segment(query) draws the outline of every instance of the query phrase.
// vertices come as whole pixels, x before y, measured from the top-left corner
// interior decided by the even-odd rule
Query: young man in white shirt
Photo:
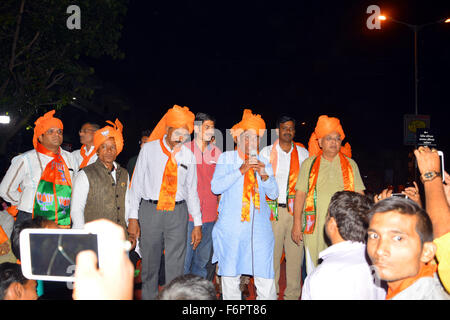
[[[368,223],[368,212],[374,204],[372,200],[361,194],[349,191],[339,191],[334,194],[330,203],[325,228],[325,232],[332,245],[319,253],[319,258],[322,262],[306,277],[302,292],[301,300],[384,300],[386,295],[386,284],[375,276],[366,253],[366,238]]]
[[[142,299],[156,299],[158,294],[158,278],[162,249],[165,248],[165,271],[166,283],[183,274],[186,250],[186,243],[189,211],[194,221],[194,226],[191,237],[194,251],[201,240],[202,216],[200,210],[200,203],[197,190],[197,178],[195,155],[183,144],[193,130],[195,115],[186,107],[173,106],[166,114],[158,124],[150,136],[149,141],[141,148],[130,184],[130,207],[128,219],[128,232],[140,240],[140,250],[142,258]]]
[[[260,155],[268,160],[272,165],[279,191],[279,196],[277,200],[273,201],[268,201],[272,211],[271,218],[275,241],[274,254],[274,264],[275,278],[277,293],[279,293],[280,261],[284,249],[286,260],[286,288],[284,292],[284,300],[298,300],[301,292],[301,269],[303,257],[303,244],[298,245],[292,240],[291,233],[293,222],[293,203],[295,195],[295,185],[297,180],[300,167],[304,160],[309,157],[308,151],[300,145],[294,142],[295,132],[295,118],[284,115],[277,120],[277,131],[279,138],[275,143],[262,149]]]
[[[97,155],[94,149],[94,133],[101,127],[97,124],[88,122],[83,124],[79,132],[80,139],[80,143],[82,144],[81,148],[72,152],[75,159],[80,170],[81,169],[90,164],[94,163],[97,159]]]

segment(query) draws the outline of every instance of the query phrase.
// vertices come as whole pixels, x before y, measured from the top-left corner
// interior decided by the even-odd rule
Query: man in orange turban
[[[278,198],[278,188],[273,173],[271,165],[268,160],[258,157],[259,141],[265,130],[266,126],[260,115],[254,115],[251,110],[246,109],[240,122],[232,127],[232,134],[237,140],[237,150],[222,153],[218,160],[211,184],[212,192],[221,196],[219,207],[219,216],[212,233],[214,252],[212,262],[218,262],[218,273],[221,277],[223,300],[241,299],[241,293],[239,287],[241,275],[253,275],[259,299],[276,299],[273,258],[274,238],[270,218],[270,209],[266,201],[266,196],[272,199]]]
[[[85,223],[99,219],[107,219],[123,227],[127,231],[126,214],[128,207],[126,200],[128,194],[129,176],[127,170],[122,167],[115,161],[117,157],[123,149],[124,143],[122,134],[123,126],[117,118],[115,122],[107,121],[108,125],[96,131],[93,139],[94,147],[94,151],[97,155],[97,160],[93,163],[81,169],[77,175],[74,182],[72,197],[72,206],[71,215],[73,223],[73,228],[83,228]],[[129,239],[135,247],[137,239],[130,234]]]
[[[33,142],[34,149],[26,152],[12,159],[11,164],[0,186],[0,196],[18,208],[16,223],[30,219],[34,216],[43,216],[61,226],[70,227],[70,203],[73,175],[78,169],[76,162],[71,154],[60,147],[63,141],[63,125],[61,120],[54,117],[55,109],[36,119],[34,131]]]
[[[320,252],[326,249],[327,245],[324,236],[324,229],[328,207],[331,199],[335,192],[345,190],[363,193],[364,187],[356,162],[351,159],[351,149],[348,143],[343,148],[341,144],[345,136],[339,119],[322,115],[318,120],[315,130],[312,134],[309,143],[309,158],[302,163],[296,186],[296,190],[294,206],[294,224],[292,228],[292,239],[298,244],[304,243],[306,262],[306,266],[308,274],[314,269],[318,262]]]
[[[165,249],[165,269],[166,283],[183,274],[187,241],[188,211],[194,221],[194,227],[192,232],[191,241],[194,251],[201,240],[202,217],[197,188],[197,176],[195,156],[190,149],[183,145],[193,131],[195,115],[188,108],[176,105],[169,109],[159,122],[140,151],[132,177],[130,189],[130,208],[128,217],[129,225],[128,230],[130,234],[141,235],[139,245],[140,252],[142,257],[142,299],[156,299],[158,292],[158,277],[161,259],[161,251]]]

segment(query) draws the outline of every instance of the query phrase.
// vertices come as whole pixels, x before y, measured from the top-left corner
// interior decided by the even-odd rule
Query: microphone
[[[249,152],[249,163],[252,164],[257,164],[258,161],[257,156],[257,150],[255,149],[251,149]],[[257,174],[257,173],[254,169],[254,174],[256,180]]]
[[[249,162],[252,164],[256,164],[258,160],[257,159],[257,150],[255,149],[253,149],[249,151]]]

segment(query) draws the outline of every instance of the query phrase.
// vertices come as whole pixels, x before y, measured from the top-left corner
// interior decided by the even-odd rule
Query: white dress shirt
[[[72,154],[73,155],[78,167],[80,166],[83,160],[83,158],[81,155],[81,149],[80,149],[73,151]],[[88,165],[92,164],[93,163],[97,160],[97,154],[94,154],[89,160],[87,164]],[[91,147],[88,151],[85,146],[81,146],[87,151],[85,152],[86,156],[88,156],[92,153],[90,152],[94,152],[94,146],[91,146]]]
[[[80,229],[84,228],[85,221],[84,218],[84,211],[89,191],[89,181],[86,174],[84,170],[80,170],[76,176],[73,185],[72,189],[71,208],[70,212],[72,223],[72,229]],[[129,202],[128,198],[129,190],[128,186],[129,184],[129,178],[128,178],[126,191],[125,198],[125,212],[126,222],[128,225],[127,213],[128,208],[129,210]],[[116,170],[112,170],[111,175],[116,183]],[[114,168],[117,169],[117,164],[118,163],[114,162]],[[123,167],[122,170],[126,170]]]
[[[384,300],[387,292],[382,287],[380,280],[376,280],[372,274],[372,270],[366,258],[366,245],[359,242],[344,241],[331,246],[319,253],[319,257],[323,260],[305,280],[302,291],[301,300]]]
[[[160,145],[160,140],[155,140],[144,144],[140,151],[136,164],[132,178],[129,198],[130,202],[129,218],[138,219],[138,212],[141,199],[148,200],[158,200],[166,164],[168,160],[168,156],[164,154]],[[191,150],[183,145],[180,150],[175,156],[178,168],[177,171],[177,189],[175,201],[180,201],[185,200],[189,211],[194,221],[194,226],[198,226],[202,225],[202,218],[200,208],[200,203],[197,190],[197,181],[196,162],[195,157]],[[168,151],[173,152],[166,142],[166,136],[163,137],[163,142]]]
[[[19,210],[32,213],[34,204],[35,196],[40,179],[44,170],[47,165],[53,158],[38,152],[34,149],[26,152],[13,158],[10,166],[0,185],[0,196],[8,202],[17,206]],[[72,154],[60,148],[60,152],[65,162],[68,167],[72,183],[74,175],[78,170],[78,166],[75,161]],[[22,192],[17,191],[20,185]]]
[[[280,146],[277,142],[276,149],[278,154],[277,169],[276,167],[275,178],[278,186],[279,192],[278,202],[282,204],[286,204],[287,190],[288,181],[289,177],[290,161],[293,148],[291,147],[290,152],[285,152]],[[305,148],[295,145],[297,149],[299,162],[299,168],[304,160],[309,157],[309,152]],[[261,150],[260,155],[270,161],[270,155],[272,151],[273,145],[269,145],[271,146],[267,146]]]

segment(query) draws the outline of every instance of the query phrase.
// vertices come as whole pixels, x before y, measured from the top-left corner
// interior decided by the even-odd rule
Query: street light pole
[[[400,21],[388,16],[379,16],[380,20],[389,20],[396,23],[404,25],[411,29],[414,33],[414,70],[415,78],[414,76],[415,86],[415,115],[418,115],[418,95],[419,85],[418,64],[418,34],[419,30],[426,26],[442,23],[449,23],[450,19],[441,19],[437,21],[432,22],[420,25],[415,25]]]
[[[418,113],[418,89],[419,85],[418,68],[418,54],[417,56],[418,48],[418,38],[417,40],[418,34],[418,27],[414,26],[414,56],[415,84],[415,114],[417,117]]]

